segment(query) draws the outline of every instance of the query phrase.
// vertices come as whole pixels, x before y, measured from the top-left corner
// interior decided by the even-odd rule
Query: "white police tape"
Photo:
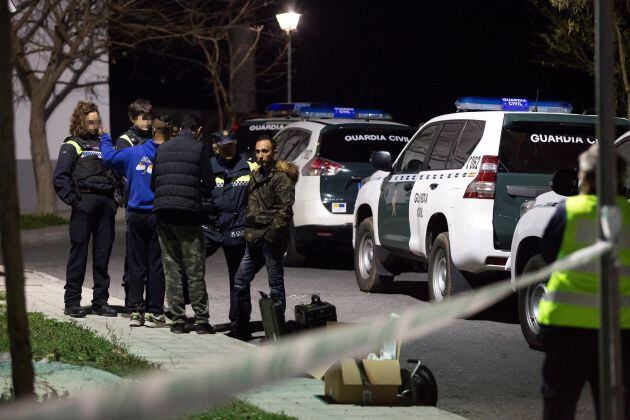
[[[189,413],[206,408],[246,390],[337,361],[342,358],[364,354],[390,341],[416,339],[440,328],[458,318],[470,316],[492,305],[512,293],[515,288],[521,288],[547,278],[553,271],[578,267],[611,250],[614,246],[609,242],[598,242],[542,269],[519,277],[515,283],[501,282],[459,295],[438,304],[428,305],[402,312],[398,319],[387,316],[375,317],[367,322],[355,325],[344,325],[308,333],[244,353],[221,357],[207,357],[195,370],[175,373],[162,371],[141,380],[118,385],[109,391],[87,394],[79,398],[49,401],[37,404],[27,401],[3,405],[0,411],[0,418],[23,419],[145,419],[166,418]]]

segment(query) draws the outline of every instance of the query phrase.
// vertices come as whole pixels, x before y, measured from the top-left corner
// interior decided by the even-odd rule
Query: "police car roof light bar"
[[[392,118],[391,113],[376,109],[357,109],[349,107],[304,107],[297,112],[303,118],[319,118],[323,119],[334,118],[360,119],[391,120]]]
[[[573,109],[572,105],[566,101],[551,101],[537,100],[533,101],[525,98],[510,98],[506,97],[500,98],[478,97],[461,97],[454,102],[458,112],[475,111],[513,111],[530,112],[535,111],[553,113],[571,113]]]

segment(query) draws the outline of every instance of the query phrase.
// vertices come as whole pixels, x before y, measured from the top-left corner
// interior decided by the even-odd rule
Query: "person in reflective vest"
[[[230,298],[229,321],[235,323],[236,298],[234,292],[234,278],[245,253],[246,246],[244,234],[248,195],[248,187],[251,177],[251,173],[259,167],[256,163],[247,160],[236,153],[237,140],[225,132],[213,134],[216,155],[211,158],[212,169],[214,173],[216,186],[212,192],[212,204],[215,209],[214,213],[203,227],[206,247],[206,258],[214,254],[219,248],[223,250],[228,269]]]
[[[578,399],[585,383],[589,382],[597,410],[599,401],[598,366],[598,330],[600,326],[598,262],[594,261],[586,265],[572,269],[553,272],[546,286],[546,293],[539,303],[537,316],[541,329],[541,337],[546,354],[543,369],[542,393],[544,402],[544,419],[574,419]],[[595,189],[595,178],[599,147],[595,145],[579,156],[579,169],[580,195],[567,197],[565,202],[559,204],[543,235],[543,257],[548,264],[596,242],[598,238],[597,207],[598,202]],[[617,196],[616,204],[622,216],[622,226],[618,251],[619,287],[621,301],[622,355],[630,354],[630,204],[625,196]],[[630,418],[630,358],[626,357],[623,364],[623,379],[625,384],[626,418]],[[624,184],[626,164],[621,157],[617,157],[617,175],[620,194],[625,190]]]
[[[116,185],[114,177],[102,161],[98,135],[102,133],[98,109],[94,103],[79,101],[75,108],[71,119],[70,130],[71,136],[65,139],[61,147],[53,176],[53,184],[59,198],[65,203],[72,207],[69,229],[71,248],[67,265],[64,301],[65,305],[64,313],[72,317],[81,318],[86,316],[86,311],[81,308],[81,293],[86,271],[89,243],[91,238],[93,243],[92,254],[92,264],[94,284],[93,290],[92,313],[105,316],[117,316],[117,311],[108,305],[110,277],[108,273],[108,267],[115,234],[114,225],[116,206],[113,196]]]

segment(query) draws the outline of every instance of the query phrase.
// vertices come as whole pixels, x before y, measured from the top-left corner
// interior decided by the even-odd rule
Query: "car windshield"
[[[388,151],[394,159],[405,146],[414,133],[414,129],[408,126],[384,125],[373,125],[357,127],[344,126],[327,128],[320,136],[319,156],[339,162],[369,162],[372,152],[379,150]]]
[[[539,122],[513,122],[503,128],[499,153],[500,171],[522,173],[551,174],[560,169],[577,169],[578,155],[597,142],[595,135],[595,126],[591,124]],[[617,134],[627,131],[627,127],[617,126]]]

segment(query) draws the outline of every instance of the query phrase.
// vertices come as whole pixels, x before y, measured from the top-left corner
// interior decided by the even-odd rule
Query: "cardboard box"
[[[327,370],[324,376],[325,390],[325,395],[331,397],[336,403],[346,403],[370,405],[392,405],[398,402],[398,390],[401,383],[399,360],[366,360],[356,361],[352,359],[345,359]]]

